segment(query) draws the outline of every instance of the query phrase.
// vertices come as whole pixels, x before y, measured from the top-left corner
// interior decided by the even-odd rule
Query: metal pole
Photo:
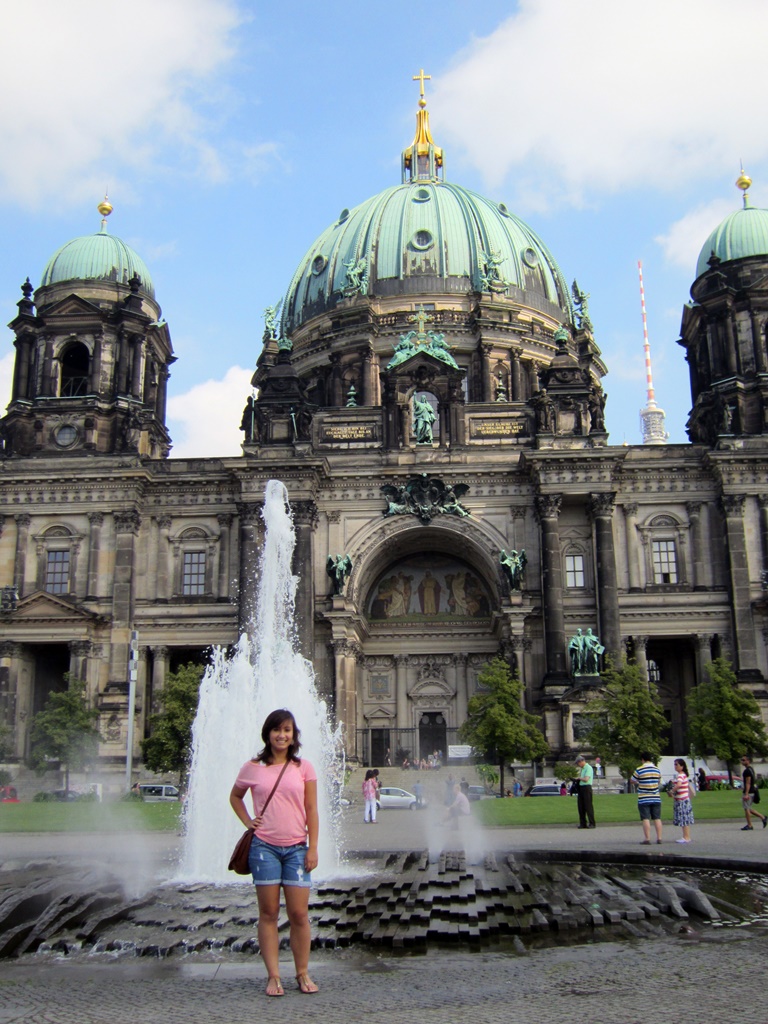
[[[126,791],[130,792],[132,785],[133,740],[134,734],[134,723],[138,666],[138,632],[134,630],[131,633],[128,667],[129,691],[127,731],[126,770]]]

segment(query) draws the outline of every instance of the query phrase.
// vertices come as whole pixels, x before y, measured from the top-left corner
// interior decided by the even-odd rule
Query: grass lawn
[[[174,802],[144,803],[140,801],[112,802],[73,802],[36,802],[0,803],[0,832],[64,832],[167,831],[177,832],[181,804]]]
[[[473,804],[473,813],[482,824],[490,826],[522,826],[542,824],[578,823],[577,801],[575,797],[553,797],[484,799]],[[701,792],[692,799],[695,820],[737,819],[743,816],[740,790]],[[598,823],[638,822],[639,818],[636,795],[627,794],[594,794],[595,816]],[[671,797],[663,796],[662,801],[662,818],[671,820],[673,811]],[[762,814],[762,803],[758,808]]]

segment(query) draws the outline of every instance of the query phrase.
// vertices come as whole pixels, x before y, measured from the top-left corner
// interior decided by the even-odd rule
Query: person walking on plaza
[[[362,786],[362,794],[365,802],[364,811],[364,823],[376,823],[377,813],[377,800],[378,792],[377,779],[373,770],[369,769],[366,773]]]
[[[316,773],[309,761],[298,756],[301,747],[299,730],[291,711],[279,708],[268,715],[262,727],[263,750],[241,767],[230,794],[230,804],[245,827],[253,831],[248,862],[258,898],[258,944],[268,975],[266,995],[276,997],[285,995],[280,976],[278,923],[282,885],[290,928],[290,942],[294,960],[297,986],[303,994],[315,994],[319,989],[308,973],[311,933],[308,909],[312,870],[317,867],[319,826]],[[253,802],[253,817],[248,811],[244,798],[249,789]]]
[[[587,762],[583,755],[579,755],[576,760],[576,764],[579,769],[578,810],[580,822],[578,828],[595,828],[595,820],[593,806],[593,768]]]
[[[760,801],[760,797],[757,788],[754,770],[751,765],[751,757],[746,755],[741,758],[741,763],[743,767],[742,778],[743,782],[742,797],[742,805],[745,813],[746,825],[741,829],[745,831],[754,829],[751,820],[753,816],[761,819],[763,829],[768,825],[768,816],[762,814],[754,809],[754,804]]]
[[[636,769],[631,778],[636,788],[638,800],[638,808],[644,836],[641,845],[650,845],[651,820],[654,824],[657,845],[662,843],[662,827],[661,810],[662,804],[660,792],[661,773],[658,767],[654,764],[650,753],[645,752],[642,756],[644,762]]]
[[[677,843],[691,843],[690,828],[694,821],[691,798],[693,789],[693,785],[688,775],[688,768],[686,762],[682,759],[675,759],[674,768],[677,774],[673,781],[671,791],[674,801],[673,824],[682,827],[682,838],[676,840]]]

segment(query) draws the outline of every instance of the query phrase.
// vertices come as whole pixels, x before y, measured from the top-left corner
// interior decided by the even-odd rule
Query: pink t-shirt
[[[307,842],[307,829],[304,796],[306,783],[316,781],[317,776],[310,762],[302,758],[299,765],[290,762],[266,810],[262,824],[256,831],[256,835],[265,842],[277,846],[290,846]],[[250,788],[254,807],[254,817],[260,813],[282,769],[282,764],[265,765],[251,760],[245,763],[239,771],[236,786]]]
[[[674,799],[679,802],[684,800],[689,799],[689,777],[684,773],[681,772],[677,774],[675,782],[676,787]]]

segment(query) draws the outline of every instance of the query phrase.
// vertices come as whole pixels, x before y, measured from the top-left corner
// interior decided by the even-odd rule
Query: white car
[[[382,787],[379,792],[378,805],[381,808],[399,808],[414,809],[418,806],[417,797],[411,792],[395,787]],[[422,798],[422,806],[426,806],[426,799]]]

